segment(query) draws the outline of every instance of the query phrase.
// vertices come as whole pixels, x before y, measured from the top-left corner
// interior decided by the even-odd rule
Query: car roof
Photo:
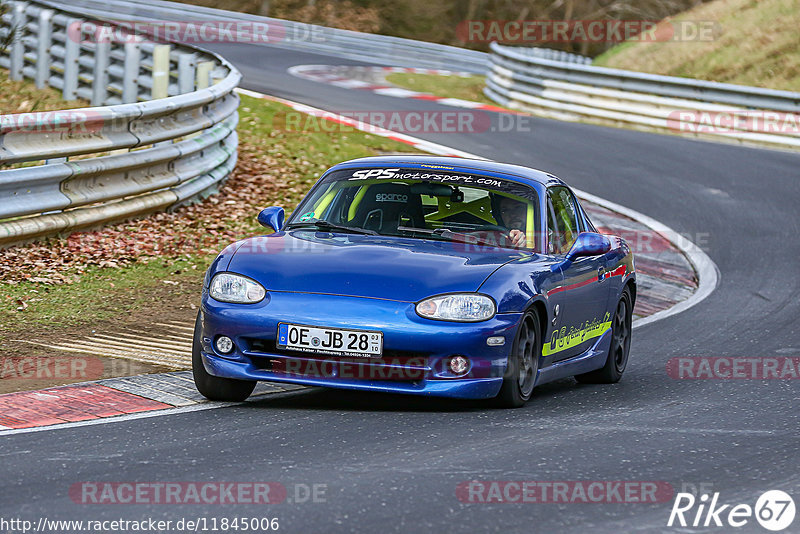
[[[347,161],[338,164],[331,168],[330,171],[355,167],[406,166],[428,168],[461,172],[501,174],[520,182],[533,186],[566,185],[563,181],[550,173],[518,165],[497,162],[493,161],[455,157],[412,155],[386,155],[388,156],[365,157]]]

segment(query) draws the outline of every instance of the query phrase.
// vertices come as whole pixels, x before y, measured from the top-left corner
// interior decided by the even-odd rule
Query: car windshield
[[[534,237],[538,234],[538,202],[535,190],[525,184],[490,176],[421,169],[387,168],[359,168],[336,171],[328,174],[316,185],[287,222],[287,230],[307,228],[317,230],[455,241],[513,248],[535,249]]]

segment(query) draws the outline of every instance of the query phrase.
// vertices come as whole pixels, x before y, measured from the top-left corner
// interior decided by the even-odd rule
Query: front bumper
[[[263,302],[253,305],[219,303],[204,294],[202,308],[202,360],[207,371],[214,376],[248,380],[261,380],[340,388],[477,399],[494,397],[499,391],[521,314],[500,314],[489,320],[477,323],[460,323],[423,319],[416,314],[413,303],[376,299],[304,293],[270,292]],[[345,329],[381,330],[384,338],[382,358],[339,357],[278,349],[274,346],[279,322]],[[465,356],[470,362],[470,371],[462,376],[454,376],[446,364],[453,355]],[[220,334],[234,340],[235,348],[231,354],[219,354],[212,344]],[[504,346],[488,346],[486,340],[500,335],[506,339]]]

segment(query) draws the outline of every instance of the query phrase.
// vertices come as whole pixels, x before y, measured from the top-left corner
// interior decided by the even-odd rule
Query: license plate
[[[351,330],[279,323],[276,347],[293,350],[343,356],[354,356],[377,357],[382,355],[383,337],[382,332],[376,331]]]

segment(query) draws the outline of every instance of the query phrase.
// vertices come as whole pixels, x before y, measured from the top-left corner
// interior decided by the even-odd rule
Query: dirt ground
[[[50,387],[99,379],[169,371],[175,368],[104,356],[93,356],[77,352],[73,353],[30,344],[18,340],[35,341],[48,344],[55,344],[70,340],[86,338],[96,332],[115,332],[127,328],[146,329],[155,336],[166,334],[166,329],[153,324],[175,322],[192,324],[196,316],[200,295],[203,272],[197,272],[194,280],[184,278],[175,285],[165,285],[141,288],[136,296],[121,294],[114,298],[122,313],[112,319],[91,322],[78,326],[53,327],[31,326],[21,330],[2,332],[7,340],[0,349],[0,394],[26,390],[36,390]],[[143,299],[147,304],[142,306]]]

